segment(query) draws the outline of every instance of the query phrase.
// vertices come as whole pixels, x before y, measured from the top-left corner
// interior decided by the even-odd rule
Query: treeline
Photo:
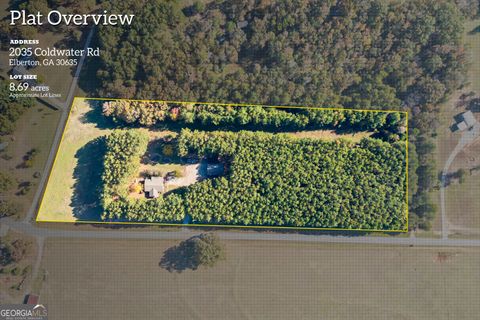
[[[365,139],[356,145],[342,140],[331,142],[312,139],[297,139],[286,135],[244,131],[236,132],[206,132],[183,129],[177,140],[179,156],[187,156],[193,154],[215,160],[222,159],[229,168],[227,176],[205,180],[187,187],[180,192],[167,195],[154,200],[131,200],[121,196],[114,198],[105,208],[104,219],[158,222],[180,222],[187,212],[196,223],[312,227],[326,227],[356,229],[402,230],[406,228],[406,174],[405,143],[392,144],[374,139]]]
[[[130,199],[124,196],[119,197],[109,203],[103,207],[104,211],[101,218],[108,221],[118,221],[147,222],[179,223],[183,222],[185,215],[185,204],[182,196],[177,194],[171,194],[164,198],[160,197],[152,200],[142,199]]]
[[[281,131],[313,129],[335,129],[377,131],[385,133],[389,137],[403,138],[406,128],[405,114],[401,112],[379,112],[348,110],[342,109],[334,110],[299,108],[282,108],[255,106],[227,106],[207,104],[175,103],[140,101],[117,100],[105,102],[103,106],[103,115],[123,123],[145,126],[153,126],[159,123],[170,122],[178,122],[186,124],[194,124],[211,127],[222,127],[235,126],[235,128],[257,128],[263,130],[274,130],[283,129]]]
[[[5,135],[10,134],[14,131],[15,127],[15,123],[18,119],[26,110],[28,108],[32,107],[34,103],[34,100],[30,98],[15,98],[10,96],[10,91],[8,87],[8,83],[4,80],[0,80],[0,135]]]
[[[438,208],[436,204],[438,201],[430,196],[430,191],[439,187],[439,177],[435,159],[435,144],[431,136],[426,134],[413,137],[415,143],[409,143],[409,200],[410,206],[409,217],[409,225],[415,228],[417,227],[422,229],[429,230]]]

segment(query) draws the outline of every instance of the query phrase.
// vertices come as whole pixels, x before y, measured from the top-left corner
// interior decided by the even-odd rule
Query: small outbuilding
[[[456,124],[457,128],[459,131],[463,131],[467,129],[468,128],[465,122],[466,121],[462,121]]]
[[[160,194],[164,192],[164,181],[162,177],[152,177],[150,178],[146,178],[144,182],[144,189],[145,195],[149,198],[158,198]]]
[[[477,123],[477,121],[475,117],[472,112],[473,111],[468,111],[462,114],[463,120],[467,126],[469,128],[473,126]]]
[[[39,296],[34,294],[29,294],[25,296],[24,300],[24,304],[35,305],[37,305],[39,300]]]
[[[207,166],[206,170],[207,176],[212,177],[214,177],[222,175],[224,172],[224,168],[223,164],[219,163],[208,163]]]
[[[456,124],[457,128],[459,131],[463,131],[469,129],[474,126],[477,122],[477,121],[474,115],[471,111],[467,111],[463,113],[458,117],[458,121],[459,120]]]

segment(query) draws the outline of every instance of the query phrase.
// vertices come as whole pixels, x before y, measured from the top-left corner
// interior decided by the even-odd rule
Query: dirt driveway
[[[205,178],[201,169],[202,165],[200,162],[196,164],[191,164],[183,166],[183,177],[181,177],[165,182],[165,186],[170,190],[176,188],[187,186],[195,183]]]

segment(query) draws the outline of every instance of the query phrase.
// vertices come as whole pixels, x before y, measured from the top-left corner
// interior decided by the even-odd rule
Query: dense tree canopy
[[[184,217],[184,207],[178,195],[173,195],[165,199],[161,198],[156,201],[147,201],[144,199],[127,199],[128,182],[137,171],[140,164],[140,158],[146,151],[148,141],[148,137],[145,132],[138,130],[116,130],[105,138],[106,150],[103,163],[104,167],[102,178],[103,187],[102,204],[104,210],[102,218],[106,220],[119,219],[126,216],[133,221],[182,221]]]
[[[325,106],[372,107],[388,108],[436,102],[457,85],[462,68],[463,52],[459,42],[462,31],[462,17],[456,6],[448,1],[426,0],[397,1],[369,0],[353,1],[349,0],[241,1],[212,1],[202,10],[186,10],[174,2],[150,1],[145,4],[131,1],[104,3],[114,11],[133,11],[143,18],[134,20],[132,26],[101,28],[98,39],[103,49],[101,66],[97,73],[103,82],[102,94],[107,96],[149,98],[153,97],[166,100],[215,101],[272,104],[295,104]]]
[[[15,127],[15,122],[23,113],[26,109],[34,105],[34,100],[30,98],[15,98],[10,95],[11,93],[8,87],[8,83],[6,81],[0,80],[0,135],[4,135],[12,133]]]
[[[136,172],[140,163],[140,156],[146,151],[148,140],[148,136],[143,132],[135,130],[116,130],[105,139],[106,150],[103,163],[104,167],[102,178],[104,186],[104,193],[121,193],[121,188],[116,188],[126,183],[128,179]]]
[[[208,133],[196,131],[183,130],[178,141],[180,155],[185,155],[192,152],[210,158],[232,159],[227,177],[206,180],[188,187],[186,194],[187,210],[195,222],[210,223],[257,225],[275,225],[395,230],[404,229],[406,225],[405,154],[405,143],[391,144],[372,139],[365,139],[356,145],[342,141],[328,142],[312,139],[298,139],[287,136],[247,132],[234,133],[228,132],[220,132]]]
[[[406,172],[405,143],[389,143],[369,138],[355,144],[341,140],[330,142],[314,139],[299,139],[280,134],[244,131],[236,132],[208,132],[183,129],[177,140],[178,154],[185,157],[193,155],[221,162],[228,168],[226,176],[200,181],[181,190],[153,200],[132,200],[118,193],[104,203],[104,219],[158,222],[182,222],[187,212],[196,223],[217,224],[258,225],[363,229],[402,230],[406,228]],[[123,148],[117,148],[116,157],[125,159]],[[104,179],[104,183],[112,183],[108,180]]]
[[[103,114],[117,121],[144,126],[152,126],[159,123],[170,122],[177,122],[185,124],[195,124],[208,127],[234,127],[238,129],[244,128],[266,130],[283,131],[313,129],[336,129],[353,130],[382,131],[390,135],[403,134],[406,128],[405,114],[401,112],[385,112],[330,109],[285,108],[254,106],[244,106],[205,104],[179,103],[116,100],[103,103]]]

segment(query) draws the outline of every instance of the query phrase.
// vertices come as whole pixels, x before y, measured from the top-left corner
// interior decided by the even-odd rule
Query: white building
[[[472,128],[477,122],[477,121],[475,117],[471,111],[468,111],[461,114],[461,117],[462,121],[461,121],[456,124],[459,131],[463,131]]]

